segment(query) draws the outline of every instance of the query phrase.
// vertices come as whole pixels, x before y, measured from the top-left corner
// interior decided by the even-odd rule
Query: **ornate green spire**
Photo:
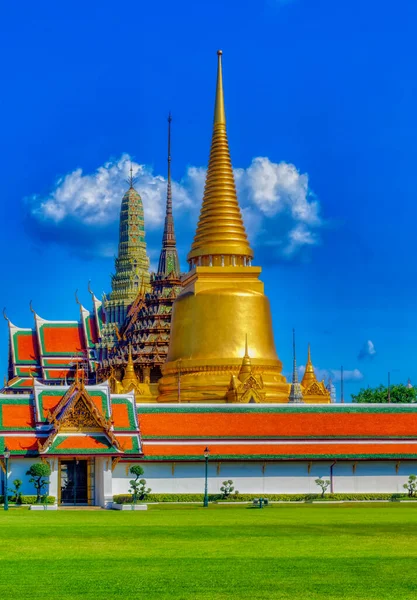
[[[118,301],[128,304],[133,302],[139,292],[143,281],[144,292],[150,289],[149,259],[146,252],[144,214],[142,200],[139,194],[133,187],[134,181],[131,167],[129,183],[130,187],[123,197],[121,206],[118,256],[115,261],[115,273],[112,277],[112,290],[109,300]]]

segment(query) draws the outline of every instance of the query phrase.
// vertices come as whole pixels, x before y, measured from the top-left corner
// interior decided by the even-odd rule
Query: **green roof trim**
[[[71,357],[66,357],[57,355],[50,359],[46,358],[42,358],[42,366],[51,369],[60,369],[63,367],[70,369],[75,369],[75,365]],[[57,363],[58,359],[62,362]]]
[[[284,442],[288,440],[302,440],[306,439],[313,440],[331,440],[335,439],[348,440],[376,440],[417,439],[417,434],[403,435],[360,435],[356,434],[348,435],[303,435],[303,434],[288,436],[264,435],[249,435],[245,436],[237,435],[212,435],[208,434],[203,436],[189,435],[178,436],[164,435],[147,435],[142,434],[142,439],[147,440],[224,440],[281,440]]]
[[[274,414],[324,413],[343,414],[382,413],[391,413],[394,415],[398,413],[406,413],[417,414],[417,403],[415,404],[386,404],[366,405],[356,404],[304,405],[297,405],[297,408],[292,405],[286,404],[275,406],[269,406],[268,404],[234,405],[209,404],[205,405],[192,405],[192,404],[173,406],[165,406],[158,404],[154,406],[148,405],[138,405],[137,410],[138,414],[161,414],[180,413],[184,414],[201,413],[222,413],[226,414],[241,413],[257,414],[255,413]]]
[[[417,449],[415,454],[343,454],[339,455],[335,454],[329,454],[317,455],[313,454],[297,455],[290,455],[286,454],[278,455],[265,454],[255,455],[229,455],[225,454],[211,455],[209,461],[228,460],[238,461],[243,460],[295,460],[299,461],[324,459],[327,460],[335,460],[376,459],[398,460],[407,459],[415,460],[417,457]],[[145,450],[143,460],[152,461],[197,461],[195,460],[204,461],[204,456],[200,455],[159,455],[147,456]]]

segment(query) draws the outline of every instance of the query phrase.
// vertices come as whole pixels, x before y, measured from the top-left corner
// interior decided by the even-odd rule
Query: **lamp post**
[[[5,480],[4,501],[4,510],[7,511],[8,509],[8,464],[10,456],[10,452],[7,447],[6,448],[5,446],[3,455],[5,460]]]
[[[204,498],[204,502],[203,506],[208,508],[208,462],[209,458],[210,450],[207,446],[204,451],[205,465],[205,485]]]

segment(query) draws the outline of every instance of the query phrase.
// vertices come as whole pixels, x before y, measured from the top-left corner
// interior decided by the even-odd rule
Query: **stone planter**
[[[57,504],[46,505],[40,504],[36,504],[34,505],[30,505],[29,510],[36,510],[40,511],[45,510],[57,510],[58,508]]]
[[[112,509],[117,510],[128,511],[147,510],[148,506],[145,504],[124,504],[112,503]]]

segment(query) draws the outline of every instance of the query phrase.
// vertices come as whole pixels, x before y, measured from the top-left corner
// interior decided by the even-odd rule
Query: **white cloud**
[[[316,376],[319,381],[325,380],[326,381],[330,378],[334,382],[341,382],[341,369],[322,369],[314,367],[314,369]],[[360,381],[365,377],[360,370],[355,368],[351,370],[343,370],[343,378],[345,382],[354,381]],[[299,369],[300,378],[304,373],[305,369],[305,365],[301,365]]]
[[[376,350],[374,344],[371,340],[367,340],[363,345],[358,355],[358,360],[363,360],[367,359],[371,360],[375,357],[376,353]]]
[[[117,243],[112,226],[118,223],[121,199],[126,189],[131,163],[136,181],[135,186],[143,199],[146,231],[160,230],[163,226],[166,192],[166,178],[160,175],[155,175],[148,166],[131,161],[129,154],[125,154],[116,160],[110,160],[89,175],[79,168],[58,179],[52,191],[45,196],[35,194],[26,200],[29,205],[30,215],[41,228],[55,231],[55,241],[67,242],[56,235],[58,230],[82,227],[101,232],[96,252],[107,256],[114,252]],[[319,202],[308,187],[308,175],[299,173],[294,165],[282,162],[274,163],[265,157],[254,158],[248,169],[235,169],[236,184],[246,227],[252,244],[258,248],[266,247],[269,255],[276,257],[290,258],[304,249],[320,243],[319,229],[324,225],[319,212]],[[189,237],[195,226],[203,194],[206,168],[190,166],[180,181],[173,183],[174,208],[177,230]],[[80,236],[80,243],[92,244],[91,237]]]
[[[272,163],[266,156],[253,159],[251,166],[246,171],[246,179],[250,194],[256,206],[266,215],[271,217],[287,209],[292,215],[294,220],[313,225],[319,224],[318,205],[308,188],[308,175],[300,174],[294,165],[283,162],[279,163]]]
[[[99,168],[92,174],[83,174],[81,167],[57,180],[55,187],[51,193],[45,197],[34,195],[28,199],[32,207],[32,213],[38,220],[54,222],[57,226],[67,219],[73,219],[85,225],[98,227],[107,225],[119,219],[121,199],[126,190],[131,164],[133,175],[136,181],[135,186],[140,192],[146,214],[146,226],[152,229],[161,225],[164,212],[166,192],[166,180],[161,176],[153,174],[150,168],[131,161],[127,153],[116,161],[109,161]],[[178,208],[192,203],[183,186],[174,183],[173,190]]]

